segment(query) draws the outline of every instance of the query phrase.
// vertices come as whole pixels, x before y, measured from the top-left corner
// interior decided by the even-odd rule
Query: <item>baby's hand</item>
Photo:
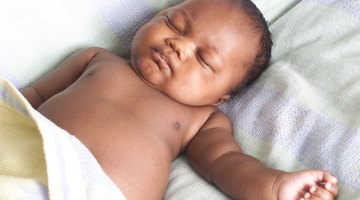
[[[320,170],[306,170],[290,173],[285,173],[280,179],[282,183],[278,189],[278,199],[281,200],[316,200],[333,200],[338,194],[337,179],[328,172]]]
[[[311,186],[309,190],[309,192],[305,193],[304,197],[299,200],[318,200],[316,199],[329,200],[334,199],[335,196],[337,196],[338,190],[336,183],[335,184],[328,182],[321,182],[315,186]]]

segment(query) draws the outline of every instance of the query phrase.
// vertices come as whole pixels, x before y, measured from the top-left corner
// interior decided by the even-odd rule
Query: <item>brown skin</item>
[[[192,166],[207,180],[215,184],[231,197],[238,199],[299,199],[309,194],[311,185],[318,189],[312,193],[311,199],[332,199],[338,192],[335,178],[321,170],[310,170],[293,173],[288,173],[268,168],[255,159],[242,153],[241,149],[232,136],[232,126],[227,116],[218,110],[215,106],[230,98],[229,92],[244,76],[246,68],[256,55],[258,38],[251,34],[246,15],[236,10],[224,0],[188,0],[157,15],[136,34],[133,45],[131,61],[127,61],[102,48],[91,48],[79,51],[68,58],[57,68],[24,90],[23,94],[38,111],[58,125],[79,138],[89,149],[105,171],[124,193],[128,199],[161,199],[166,189],[171,162],[181,153],[186,153]],[[329,182],[333,187],[326,189],[320,182]]]

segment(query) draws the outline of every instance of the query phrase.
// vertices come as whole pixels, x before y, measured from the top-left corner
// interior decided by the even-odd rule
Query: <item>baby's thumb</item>
[[[333,176],[329,173],[331,172],[323,171],[322,171],[318,181],[318,185],[323,188],[330,192],[334,197],[338,195],[338,190],[337,181],[336,177]]]

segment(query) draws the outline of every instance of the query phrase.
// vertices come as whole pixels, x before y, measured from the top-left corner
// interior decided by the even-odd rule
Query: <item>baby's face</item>
[[[241,12],[235,10],[226,0],[188,0],[158,14],[138,31],[134,39],[132,46],[131,64],[134,69],[144,81],[153,87],[179,102],[189,105],[215,105],[230,97],[229,92],[243,78],[247,66],[255,58],[258,45],[258,36],[252,35],[248,22],[247,16]]]

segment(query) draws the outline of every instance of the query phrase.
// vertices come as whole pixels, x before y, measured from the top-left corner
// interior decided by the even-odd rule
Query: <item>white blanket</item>
[[[220,107],[233,119],[235,129],[234,136],[241,145],[244,151],[256,157],[268,166],[290,171],[306,168],[319,168],[328,170],[339,178],[340,192],[339,200],[351,200],[360,199],[360,38],[359,30],[360,24],[360,0],[253,0],[263,12],[269,22],[274,41],[273,58],[269,68],[254,85],[246,89],[232,100]],[[138,27],[145,22],[159,10],[178,0],[125,0],[121,1],[81,0],[74,1],[36,0],[31,1],[19,0],[5,0],[0,2],[0,76],[10,80],[17,88],[25,86],[55,66],[65,57],[78,48],[90,46],[99,46],[107,48],[127,56],[132,38]],[[168,188],[164,199],[228,199],[218,189],[202,180],[189,166],[185,157],[181,157],[174,162]]]

